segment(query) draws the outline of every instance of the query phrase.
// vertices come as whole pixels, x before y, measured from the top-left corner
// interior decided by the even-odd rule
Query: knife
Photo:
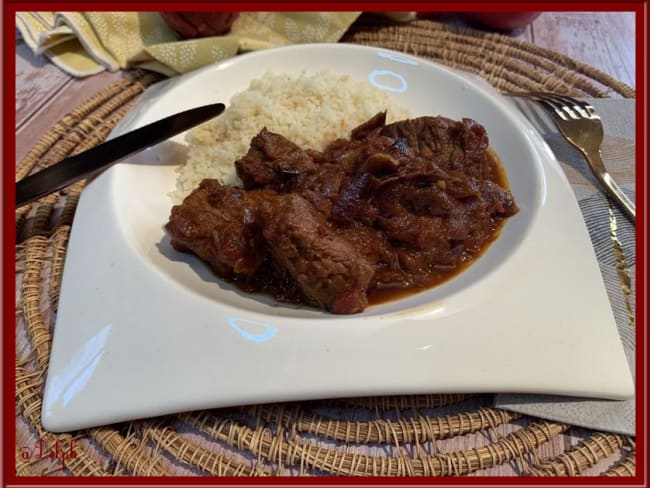
[[[195,108],[172,115],[109,140],[81,153],[67,158],[34,174],[24,178],[16,183],[16,208],[61,189],[87,176],[107,168],[123,159],[221,114],[225,109],[225,105],[221,103],[216,103]]]

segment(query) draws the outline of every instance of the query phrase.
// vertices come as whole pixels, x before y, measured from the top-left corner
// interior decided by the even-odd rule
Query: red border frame
[[[15,382],[13,364],[15,360],[15,335],[11,326],[15,319],[15,282],[9,271],[15,266],[14,184],[15,167],[9,162],[15,160],[15,111],[10,109],[15,103],[15,63],[11,62],[15,55],[15,12],[22,10],[75,10],[83,1],[75,0],[62,3],[25,0],[18,2],[10,1],[2,4],[3,48],[2,104],[8,112],[2,111],[3,134],[2,199],[3,260],[2,265],[3,316],[2,351],[3,389],[2,486],[78,486],[82,485],[125,486],[159,485],[174,486],[204,485],[233,486],[256,486],[260,484],[272,486],[376,486],[432,485],[463,486],[489,485],[528,486],[569,485],[574,486],[647,486],[646,443],[647,400],[646,307],[645,286],[647,274],[645,255],[646,233],[645,219],[647,178],[647,80],[648,6],[645,0],[620,3],[603,1],[552,3],[537,2],[523,4],[515,0],[492,3],[481,2],[440,4],[435,2],[377,3],[320,2],[307,4],[297,0],[280,2],[177,2],[175,8],[181,10],[227,10],[250,11],[257,10],[350,11],[437,11],[632,11],[636,12],[636,80],[637,176],[636,189],[638,213],[637,224],[637,274],[641,279],[637,279],[637,360],[636,370],[637,386],[637,471],[633,478],[553,478],[545,479],[521,477],[506,478],[486,477],[442,478],[437,480],[417,478],[303,478],[251,479],[213,478],[172,477],[168,478],[89,478],[15,477],[15,470]],[[134,3],[121,0],[110,3],[102,2],[93,3],[92,10],[171,10],[175,3],[151,0]]]

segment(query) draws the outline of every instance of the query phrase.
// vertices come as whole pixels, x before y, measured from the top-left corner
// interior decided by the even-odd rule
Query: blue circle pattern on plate
[[[274,337],[277,331],[276,327],[273,325],[268,323],[256,321],[238,317],[230,317],[228,320],[229,325],[238,332],[246,339],[255,342],[265,342]],[[264,331],[256,334],[245,328],[248,326],[261,327]]]
[[[383,90],[398,93],[402,93],[406,92],[408,88],[408,84],[405,78],[401,75],[392,71],[375,69],[376,70],[371,71],[368,77],[371,84]],[[399,82],[399,86],[392,86],[380,80],[379,76],[386,80],[392,78]]]
[[[405,77],[401,74],[391,70],[381,69],[374,69],[369,73],[368,78],[370,83],[380,89],[396,93],[405,93],[408,89],[408,83]],[[396,53],[381,51],[377,53],[378,56],[398,63],[412,65],[416,65],[420,64],[413,58]]]

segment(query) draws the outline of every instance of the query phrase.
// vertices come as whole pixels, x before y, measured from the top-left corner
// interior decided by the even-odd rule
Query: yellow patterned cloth
[[[83,77],[106,70],[113,71],[130,68],[148,69],[169,76],[185,73],[206,65],[229,58],[240,52],[292,44],[319,42],[336,42],[356,19],[361,12],[242,12],[227,35],[179,41],[177,34],[165,22],[157,12],[18,12],[16,16],[16,26],[27,45],[38,55],[44,55],[63,70],[74,76]]]

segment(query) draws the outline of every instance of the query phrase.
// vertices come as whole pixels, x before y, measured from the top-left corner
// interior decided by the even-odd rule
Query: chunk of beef
[[[320,166],[317,171],[310,172],[300,176],[296,181],[293,191],[299,194],[307,200],[326,217],[330,215],[333,202],[338,198],[341,187],[346,178],[345,173],[336,165],[332,163],[327,163]]]
[[[307,200],[296,194],[286,194],[262,204],[259,210],[260,222],[263,234],[277,263],[288,271],[301,288],[305,296],[320,306],[333,312],[346,314],[360,312],[367,306],[366,290],[374,271],[372,266],[345,240],[340,237],[326,224],[322,215]]]
[[[262,202],[275,196],[275,192],[268,190],[245,191],[235,188],[221,185],[217,180],[206,179],[201,182],[200,186],[184,199],[183,203],[172,208],[170,219],[166,227],[171,236],[171,243],[174,248],[183,252],[190,251],[209,263],[218,274],[228,277],[236,275],[251,276],[265,260],[260,251],[262,247],[259,234],[255,232],[253,226],[258,208]]]
[[[366,217],[365,221],[372,220],[374,216],[374,210],[369,204],[368,195],[372,190],[374,179],[372,175],[368,173],[364,173],[355,178],[349,179],[336,196],[330,211],[330,217],[332,221],[338,224],[351,224],[362,219],[362,215]]]
[[[507,190],[503,188],[493,181],[489,180],[484,180],[481,185],[480,195],[489,213],[496,214],[508,217],[518,213],[518,208],[511,193]]]
[[[362,140],[368,137],[372,133],[384,127],[386,122],[386,111],[378,113],[372,117],[367,121],[361,124],[353,129],[350,134],[350,139],[355,140]]]
[[[265,187],[283,191],[299,175],[314,169],[315,165],[312,156],[298,146],[281,135],[269,131],[265,128],[252,139],[250,148],[246,155],[235,162],[236,171],[246,189]]]
[[[489,143],[487,132],[483,126],[470,119],[465,118],[460,121],[456,121],[443,117],[422,117],[400,121],[388,125],[379,132],[383,135],[387,136],[409,147],[414,155],[434,162],[445,170],[458,170],[469,176],[484,179],[489,168],[486,167],[487,160],[486,153]]]

